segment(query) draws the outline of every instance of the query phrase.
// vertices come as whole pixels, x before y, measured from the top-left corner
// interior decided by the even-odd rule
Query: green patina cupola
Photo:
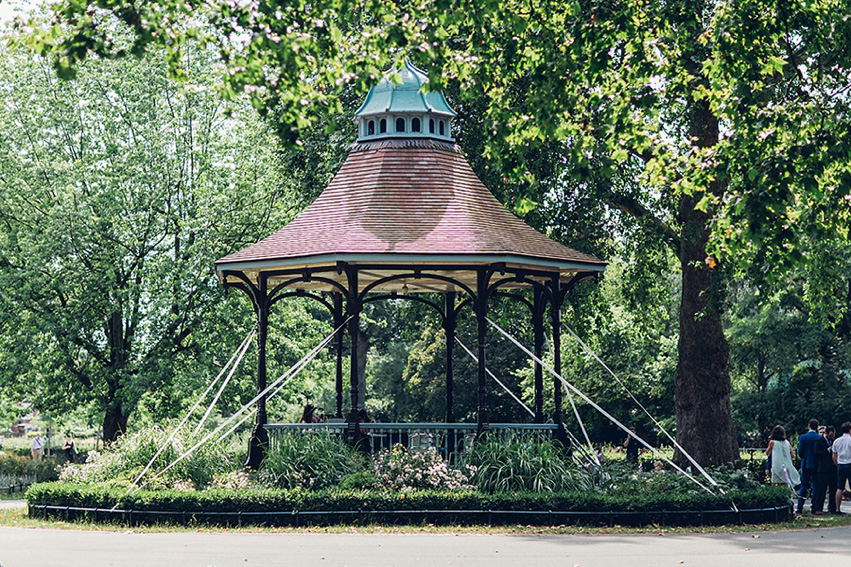
[[[354,115],[359,127],[358,141],[367,141],[390,138],[429,138],[454,142],[451,132],[451,120],[456,115],[441,92],[424,92],[423,87],[428,81],[427,75],[407,60],[400,71],[392,70],[387,73],[378,84],[369,91],[364,102]]]

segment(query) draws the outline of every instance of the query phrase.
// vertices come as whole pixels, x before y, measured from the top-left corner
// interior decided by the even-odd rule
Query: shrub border
[[[245,524],[312,525],[383,523],[489,524],[494,525],[516,524],[545,525],[577,524],[600,525],[708,525],[776,522],[789,519],[793,513],[787,491],[764,487],[722,495],[692,494],[621,496],[585,492],[567,493],[499,493],[416,491],[410,493],[330,490],[314,492],[299,490],[221,490],[197,492],[141,491],[128,495],[125,488],[96,485],[79,485],[57,482],[32,485],[26,496],[31,517],[75,519],[85,518],[94,522],[114,522],[132,525],[150,523],[241,525]]]
[[[68,521],[86,519],[95,523],[117,523],[129,526],[167,523],[183,525],[217,525],[226,526],[263,525],[295,527],[346,524],[367,525],[373,523],[397,524],[400,519],[405,525],[425,523],[445,525],[507,525],[518,524],[555,526],[560,525],[699,526],[733,524],[756,524],[785,521],[792,518],[792,505],[732,510],[611,511],[509,510],[360,510],[224,511],[170,511],[96,508],[34,504],[29,506],[29,517],[58,518]]]

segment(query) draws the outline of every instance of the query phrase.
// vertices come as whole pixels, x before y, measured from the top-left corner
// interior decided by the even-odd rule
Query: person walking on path
[[[808,423],[809,428],[808,432],[800,436],[798,446],[798,455],[801,460],[801,483],[800,487],[796,513],[800,515],[803,511],[804,502],[816,478],[818,464],[816,458],[815,447],[816,443],[821,437],[818,432],[819,422],[815,419],[810,419]]]
[[[841,425],[842,436],[835,440],[832,447],[833,451],[833,460],[837,467],[837,489],[835,493],[835,514],[844,514],[841,510],[841,506],[845,484],[851,477],[851,422],[846,422]]]
[[[834,495],[836,491],[837,472],[832,455],[832,447],[835,436],[835,429],[832,425],[825,428],[824,433],[816,443],[815,447],[817,464],[817,471],[812,505],[813,509],[813,514],[818,515],[823,512],[825,498],[827,494],[828,506],[828,512],[832,514],[836,512]]]
[[[772,465],[771,472],[771,482],[775,484],[785,484],[794,489],[800,482],[800,478],[798,472],[794,466],[792,460],[792,456],[790,443],[786,439],[785,429],[781,426],[777,424],[772,431],[771,438],[765,454],[771,458]]]
[[[43,457],[44,453],[44,442],[41,437],[39,432],[36,432],[35,437],[33,437],[31,445],[31,451],[32,459],[40,461]]]

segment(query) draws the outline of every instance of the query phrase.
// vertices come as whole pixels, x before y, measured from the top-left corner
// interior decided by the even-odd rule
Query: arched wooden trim
[[[466,298],[456,306],[455,313],[456,311],[456,315],[460,313],[462,309],[468,306],[472,306],[472,298]]]
[[[505,292],[503,291],[492,290],[490,297],[497,297],[510,299],[521,303],[525,305],[530,311],[530,313],[534,313],[534,307],[531,301],[519,294]]]
[[[304,290],[295,290],[293,291],[276,295],[268,302],[270,307],[280,300],[283,299],[293,297],[302,297],[312,299],[320,303],[326,307],[333,316],[334,312],[334,307],[328,300],[321,296]],[[270,295],[274,294],[277,289],[277,286]]]
[[[239,290],[246,294],[250,298],[253,307],[255,311],[259,309],[259,304],[258,306],[255,290],[248,286],[243,283],[239,282],[240,283],[227,283],[225,289],[234,288]]]
[[[453,284],[460,288],[471,297],[475,297],[475,292],[469,287],[455,279],[435,274],[425,274],[416,272],[412,272],[407,274],[399,274],[379,279],[365,287],[360,294],[363,297],[376,287],[392,281],[403,279],[414,279],[435,280]]]
[[[223,275],[224,284],[226,288],[232,287],[241,290],[249,296],[256,310],[260,309],[259,294],[258,288],[252,283],[250,279],[241,272],[233,271],[225,271],[221,274]],[[233,282],[228,282],[228,277],[235,277],[241,281],[239,283]]]
[[[540,289],[549,297],[551,297],[551,291],[548,286],[548,282],[546,283],[531,279],[523,274],[519,273],[511,277],[503,278],[491,284],[488,291],[492,293],[498,290],[499,287],[511,283],[526,283],[532,285],[534,289]]]
[[[302,275],[285,281],[275,286],[270,294],[272,297],[276,293],[296,283],[315,281],[329,284],[337,289],[342,293],[347,294],[349,289],[333,279],[318,276],[312,275]]]
[[[574,289],[576,285],[588,279],[593,279],[597,280],[599,277],[598,273],[591,274],[585,273],[578,273],[569,281],[561,286],[560,296],[558,299],[559,305],[562,305],[566,296]]]
[[[402,300],[416,302],[429,306],[439,314],[442,320],[445,320],[446,315],[440,307],[431,301],[412,295],[386,294],[367,297],[363,300],[363,304],[376,302],[382,300]]]

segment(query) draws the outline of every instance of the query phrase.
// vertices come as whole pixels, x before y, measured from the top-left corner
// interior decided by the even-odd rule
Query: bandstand
[[[452,136],[454,112],[440,92],[423,92],[428,77],[407,60],[401,70],[389,74],[371,89],[355,115],[359,134],[338,174],[313,203],[285,227],[253,245],[217,260],[216,269],[223,285],[243,290],[252,300],[257,316],[258,393],[266,388],[266,336],[270,309],[282,298],[309,297],[325,305],[332,314],[335,328],[345,324],[350,349],[349,403],[344,408],[343,332],[336,334],[336,417],[348,443],[357,443],[364,437],[359,415],[358,344],[359,317],[365,303],[400,298],[426,303],[440,313],[446,340],[446,407],[444,424],[418,424],[427,429],[452,432],[450,443],[465,432],[478,433],[505,425],[490,423],[488,408],[487,355],[489,300],[499,295],[515,296],[529,306],[538,358],[543,354],[546,316],[550,319],[555,369],[560,369],[560,313],[566,294],[579,282],[597,277],[605,268],[604,261],[568,248],[529,227],[499,203],[475,175]],[[460,309],[471,308],[477,324],[477,423],[456,424],[453,402],[453,364],[456,323]],[[565,440],[560,383],[556,383],[553,416],[543,415],[543,369],[536,363],[533,428],[551,420],[557,437]],[[259,398],[247,465],[257,468],[268,441],[268,428],[264,397]],[[402,434],[400,425],[369,423],[370,431]],[[433,302],[420,294],[442,294],[443,302]]]

